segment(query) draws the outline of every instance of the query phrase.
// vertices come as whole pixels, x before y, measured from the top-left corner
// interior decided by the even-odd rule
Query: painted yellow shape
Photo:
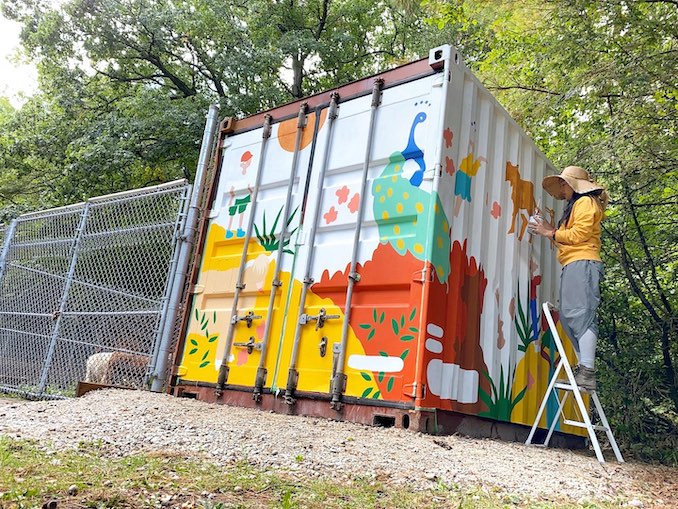
[[[466,174],[472,177],[476,175],[480,167],[481,163],[480,159],[474,159],[473,153],[469,153],[462,161],[460,165],[459,169]]]
[[[195,296],[194,305],[198,310],[198,319],[193,309],[181,364],[178,369],[185,381],[216,383],[221,362],[224,355],[242,244],[225,239],[225,229],[213,225],[209,232],[198,287],[202,290]],[[256,348],[251,354],[243,347],[234,343],[245,343],[253,336],[256,343],[262,342],[275,263],[273,258],[257,244],[251,244],[245,279],[246,288],[241,294],[238,308],[241,315],[250,310],[263,318],[255,320],[249,329],[243,321],[236,325],[230,358],[228,384],[253,387],[261,354]],[[310,323],[302,329],[297,369],[300,373],[298,391],[329,393],[333,363],[332,345],[341,341],[341,331],[344,316],[340,308],[330,301],[308,291],[305,309],[306,314],[317,315],[322,307],[328,315],[340,315],[339,319],[327,320],[323,328],[315,329],[315,325]],[[302,283],[294,280],[290,286],[290,273],[282,272],[279,279],[283,282],[275,297],[267,352],[264,366],[267,370],[266,388],[275,387],[285,390],[297,321]],[[369,389],[370,396],[379,390],[372,373],[367,373],[369,380],[358,371],[347,367],[351,355],[365,355],[365,350],[353,332],[349,327],[346,354],[347,395],[359,397]],[[329,339],[324,357],[319,347],[323,336]],[[284,313],[288,301],[289,309]]]
[[[194,381],[216,382],[225,346],[232,308],[233,298],[238,276],[243,243],[241,239],[225,239],[226,229],[217,224],[212,224],[209,229],[189,322],[187,338],[179,371],[183,373],[182,379]],[[258,295],[269,295],[265,290],[267,275],[271,268],[271,256],[255,241],[250,241],[246,266],[243,279],[246,287],[241,293],[239,301],[239,309],[255,309]],[[195,347],[191,340],[200,343],[198,352],[190,353]],[[218,337],[210,342],[214,336]]]
[[[540,342],[534,342],[528,346],[524,356],[518,364],[512,389],[512,398],[516,398],[519,393],[528,384],[528,371],[535,383],[525,394],[522,400],[515,406],[511,415],[511,422],[532,426],[538,410],[549,383],[549,369],[548,362],[540,354]],[[567,419],[580,420],[574,398],[570,395],[564,409],[564,414]],[[586,429],[561,424],[560,431],[574,435],[587,436]],[[572,365],[576,364],[576,357],[570,342],[565,340],[564,344],[568,358]],[[540,419],[539,427],[547,430],[546,410]],[[560,323],[558,323],[558,332],[561,338],[566,337]],[[583,394],[585,404],[588,406],[588,394]]]

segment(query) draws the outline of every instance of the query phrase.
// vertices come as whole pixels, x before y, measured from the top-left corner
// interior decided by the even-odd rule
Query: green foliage
[[[247,115],[367,75],[428,52],[428,48],[449,39],[446,32],[425,24],[423,9],[414,5],[405,13],[392,3],[367,0],[327,0],[224,2],[144,0],[70,0],[58,3],[23,0],[0,0],[3,15],[24,25],[21,36],[25,52],[39,67],[40,93],[15,112],[4,99],[0,103],[0,216],[12,217],[24,210],[69,204],[94,196],[163,182],[182,177],[191,178],[196,165],[207,104],[219,102],[222,116]]]
[[[621,0],[555,0],[548,2],[497,3],[478,1],[438,3],[437,23],[462,25],[472,38],[488,42],[478,57],[466,61],[558,168],[574,163],[589,169],[593,177],[607,185],[612,199],[603,226],[603,254],[606,267],[600,325],[599,360],[602,396],[610,418],[626,448],[643,457],[675,461],[674,447],[678,438],[678,428],[672,419],[678,402],[678,386],[675,367],[678,356],[677,308],[678,304],[678,173],[678,110],[676,40],[678,13],[673,2],[629,2]]]
[[[444,42],[453,43],[485,84],[558,167],[577,163],[610,188],[611,200],[603,240],[607,276],[603,286],[600,352],[602,391],[613,425],[620,423],[623,443],[641,456],[672,460],[663,452],[675,444],[678,428],[673,417],[678,401],[678,312],[678,100],[676,43],[678,12],[673,1],[571,0],[492,2],[485,0],[395,0],[386,3],[367,0],[324,0],[227,2],[143,0],[70,0],[57,4],[31,0],[0,0],[4,16],[22,22],[22,41],[27,54],[39,67],[40,92],[17,110],[0,97],[0,222],[29,210],[74,203],[92,196],[193,176],[207,104],[218,101],[223,116],[248,114],[361,77],[426,54],[429,48]],[[410,336],[399,318],[388,324],[403,342]],[[529,343],[527,323],[520,323],[523,345]],[[371,324],[361,324],[374,337],[378,316]]]

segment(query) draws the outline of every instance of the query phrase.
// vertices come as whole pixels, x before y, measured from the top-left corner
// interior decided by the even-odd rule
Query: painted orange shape
[[[348,205],[348,209],[349,209],[351,213],[356,213],[359,207],[360,203],[360,197],[359,193],[355,193]]]
[[[445,139],[445,144],[446,148],[450,148],[452,146],[453,134],[450,128],[449,127],[444,130],[443,135],[444,141]]]
[[[348,196],[350,192],[350,191],[347,186],[343,186],[342,188],[338,189],[335,193],[338,198],[338,204],[342,204],[346,202],[348,200]]]
[[[501,215],[501,205],[496,201],[494,201],[491,210],[491,214],[494,219],[498,219]]]
[[[283,149],[289,152],[294,152],[295,147],[298,119],[295,117],[279,123],[278,132],[278,142]],[[306,121],[306,125],[302,128],[302,135],[300,143],[300,150],[304,149],[312,142],[315,123],[315,112],[308,114]],[[323,127],[327,114],[327,109],[324,109],[321,113],[318,125],[318,132]]]
[[[454,162],[451,158],[446,156],[445,160],[446,160],[445,164],[445,168],[446,172],[450,175],[454,174],[456,170]]]
[[[332,206],[327,213],[326,212],[323,216],[325,220],[326,224],[329,224],[335,221],[336,221],[338,215],[337,211],[334,206]]]

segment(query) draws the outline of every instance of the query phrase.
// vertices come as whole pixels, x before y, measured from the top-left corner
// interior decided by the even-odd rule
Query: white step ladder
[[[573,372],[568,360],[551,313],[552,306],[548,302],[543,304],[543,312],[547,319],[555,343],[560,356],[560,360],[555,370],[543,399],[530,433],[525,444],[547,447],[557,424],[562,415],[564,424],[578,427],[586,428],[598,460],[601,464],[605,462],[595,431],[605,431],[610,444],[618,462],[622,463],[624,460],[618,447],[600,402],[596,391],[579,388],[576,383]],[[544,412],[549,398],[553,391],[559,404],[557,412],[553,419],[546,438],[543,444],[532,444],[532,440],[536,431],[541,417]],[[571,393],[573,394],[583,422],[566,419],[563,413],[565,402]],[[580,391],[584,391],[589,393],[601,422],[601,425],[593,424],[585,405]],[[567,381],[559,381],[558,377],[563,367],[567,376]],[[556,389],[565,391],[564,395],[560,398]]]

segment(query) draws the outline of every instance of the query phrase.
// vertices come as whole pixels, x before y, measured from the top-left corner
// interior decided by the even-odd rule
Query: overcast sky
[[[0,95],[9,98],[12,104],[16,107],[20,106],[23,101],[19,95],[24,94],[31,95],[37,90],[37,72],[34,66],[16,63],[15,58],[19,44],[20,24],[6,19],[0,14]]]

